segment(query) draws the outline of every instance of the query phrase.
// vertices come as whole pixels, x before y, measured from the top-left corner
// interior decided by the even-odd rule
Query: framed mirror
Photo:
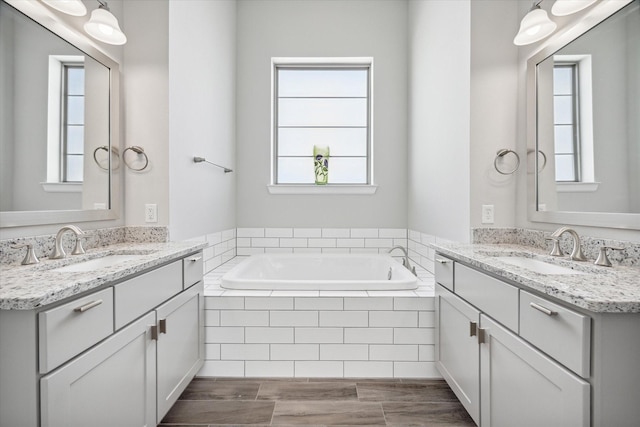
[[[640,0],[602,2],[573,26],[549,41],[548,45],[528,60],[527,67],[528,138],[529,165],[528,202],[529,219],[533,221],[618,228],[640,229],[640,103]]]
[[[0,124],[0,227],[6,227],[116,219],[117,186],[114,178],[119,170],[118,137],[118,87],[119,65],[90,44],[85,37],[69,28],[40,2],[4,1],[0,2]]]

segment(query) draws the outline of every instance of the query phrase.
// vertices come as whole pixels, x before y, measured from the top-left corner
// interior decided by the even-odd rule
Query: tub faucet
[[[550,239],[554,241],[554,248],[551,255],[557,256],[561,256],[562,252],[557,248],[556,244],[563,233],[567,232],[572,236],[573,242],[573,248],[570,257],[570,259],[577,261],[585,261],[587,260],[583,253],[581,249],[581,245],[580,238],[577,232],[571,228],[565,227],[561,227],[555,231],[551,234]]]
[[[81,238],[85,233],[78,227],[74,225],[65,225],[60,229],[56,235],[55,241],[55,245],[54,249],[52,253],[49,257],[49,259],[60,259],[66,257],[66,253],[62,245],[62,238],[63,234],[67,231],[71,231],[75,234],[76,238],[76,242],[74,250],[72,251],[72,255],[84,254],[86,252],[82,246]]]
[[[402,265],[412,272],[413,274],[417,276],[416,269],[415,271],[415,266],[411,266],[409,261],[408,254],[407,250],[404,247],[400,246],[395,246],[388,250],[388,254],[389,253],[396,249],[400,249],[404,254],[404,259],[403,257]]]

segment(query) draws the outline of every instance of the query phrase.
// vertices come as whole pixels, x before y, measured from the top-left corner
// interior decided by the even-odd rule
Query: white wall
[[[515,223],[515,195],[517,187],[517,174],[503,175],[497,172],[494,166],[494,160],[499,149],[507,149],[516,150],[517,93],[518,83],[517,72],[518,62],[518,51],[512,40],[518,29],[519,23],[517,3],[510,0],[496,0],[492,1],[471,1],[471,40],[470,143],[470,196],[470,227],[512,227]],[[494,224],[482,224],[481,219],[482,205],[494,205]],[[515,167],[514,156],[510,154],[503,164],[497,164],[507,172]],[[521,161],[520,170],[526,169],[526,153],[519,153]]]
[[[407,97],[407,3],[403,1],[297,1],[247,0],[238,2],[237,113],[237,175],[238,183],[237,220],[240,227],[406,227],[407,215],[406,169],[407,163],[406,139]],[[270,180],[270,119],[271,57],[278,56],[374,56],[374,157],[375,183],[379,185],[377,193],[371,196],[305,196],[271,195],[266,191]]]
[[[470,25],[470,1],[433,1],[409,1],[409,86],[409,167],[408,228],[444,238],[461,241],[469,241],[470,235]]]
[[[193,156],[201,156],[215,163],[235,169],[235,67],[236,5],[235,1],[182,0],[169,2],[169,130],[170,180],[169,184],[170,234],[172,240],[179,240],[235,227],[235,173],[226,174],[220,169],[205,163],[194,164]]]
[[[169,6],[168,0],[158,0],[153,2],[139,1],[124,1],[124,14],[128,23],[126,31],[128,41],[124,49],[124,70],[122,82],[124,96],[123,103],[125,120],[123,124],[125,136],[121,147],[139,146],[143,148],[149,159],[149,165],[144,171],[136,172],[122,166],[125,177],[124,193],[126,226],[151,225],[167,226],[169,222],[169,92],[168,42]],[[144,208],[147,203],[157,203],[158,219],[157,224],[146,224],[144,220]],[[131,163],[135,160],[135,155],[130,151],[125,154]]]

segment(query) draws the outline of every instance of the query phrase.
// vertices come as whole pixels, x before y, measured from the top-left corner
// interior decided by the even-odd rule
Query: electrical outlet
[[[145,204],[145,222],[150,223],[155,223],[158,221],[157,216],[157,205],[155,204]]]
[[[494,222],[494,205],[482,205],[482,215],[481,222],[484,224],[493,224]]]

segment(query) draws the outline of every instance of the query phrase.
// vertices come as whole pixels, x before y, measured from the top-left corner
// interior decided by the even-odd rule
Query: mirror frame
[[[562,211],[538,211],[538,185],[537,174],[539,157],[537,151],[537,65],[545,59],[576,39],[632,2],[633,0],[623,1],[604,1],[596,4],[590,12],[573,24],[567,26],[564,30],[553,35],[546,41],[544,45],[527,60],[526,76],[527,86],[526,94],[527,106],[527,150],[532,150],[536,153],[533,171],[527,170],[527,209],[529,221],[551,223],[640,230],[640,214],[630,213],[613,213]]]
[[[120,65],[98,48],[83,34],[71,28],[54,13],[40,2],[15,0],[2,0],[43,27],[66,41],[104,65],[109,68],[110,82],[109,107],[109,146],[119,148],[120,93],[119,79],[120,73]],[[110,170],[108,179],[109,193],[109,209],[97,210],[54,210],[32,211],[8,211],[0,212],[0,228],[53,224],[71,222],[79,222],[113,220],[119,218],[119,185],[118,180],[114,178],[113,170]]]

